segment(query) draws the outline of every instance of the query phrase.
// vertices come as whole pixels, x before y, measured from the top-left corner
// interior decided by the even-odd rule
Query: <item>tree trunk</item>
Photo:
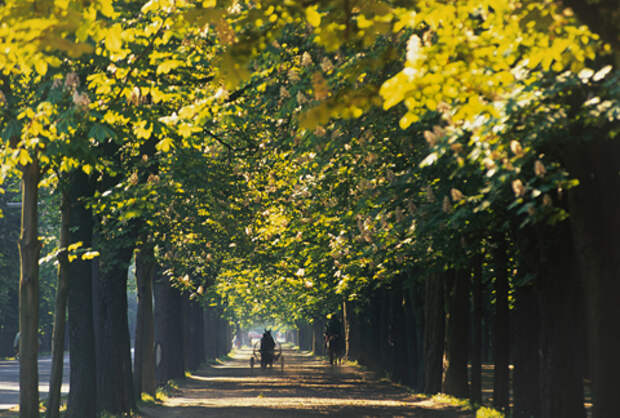
[[[469,395],[467,371],[469,336],[469,278],[465,270],[452,270],[447,273],[448,281],[446,279],[448,304],[446,335],[446,348],[447,366],[445,374],[444,392],[459,398],[465,398]]]
[[[583,293],[579,282],[578,269],[575,260],[568,222],[563,222],[552,228],[546,227],[539,231],[538,239],[541,255],[539,263],[541,267],[538,283],[540,291],[542,352],[540,381],[541,385],[540,396],[542,401],[540,415],[544,418],[564,417],[569,418],[585,418],[583,382],[584,371],[582,351],[585,334],[583,328]]]
[[[564,157],[566,168],[581,181],[579,185],[569,191],[569,202],[571,226],[574,239],[574,244],[586,297],[587,323],[592,380],[593,417],[597,418],[614,416],[617,412],[617,380],[620,373],[620,328],[617,323],[620,316],[620,304],[617,299],[620,292],[620,209],[620,176],[618,172],[620,157],[620,140],[607,138],[604,132],[598,133],[589,131],[588,135],[599,135],[590,140],[573,140]]]
[[[184,330],[185,368],[189,370],[197,370],[205,357],[203,329],[204,329],[202,310],[198,303],[187,298],[183,298],[183,318]]]
[[[349,304],[346,300],[342,302],[343,323],[345,346],[345,358],[349,359],[350,352],[351,338],[351,319],[352,319],[350,311],[349,313],[350,306],[350,302]]]
[[[34,161],[23,167],[22,182],[22,204],[21,229],[19,243],[20,267],[19,296],[19,322],[20,336],[19,340],[20,366],[19,382],[20,386],[19,398],[20,402],[20,417],[39,417],[38,366],[37,360],[38,348],[38,317],[39,295],[39,256],[41,245],[38,238],[38,192],[39,170],[38,161],[35,156]]]
[[[165,383],[169,380],[184,377],[185,366],[184,361],[183,327],[182,304],[181,300],[182,296],[178,290],[172,287],[169,281],[166,277],[157,277],[154,284],[155,306],[155,340],[156,362],[156,378],[159,384]],[[217,334],[210,334],[214,340]]]
[[[404,383],[417,391],[424,390],[420,386],[420,370],[422,366],[422,361],[419,348],[418,333],[418,323],[417,319],[414,295],[413,283],[407,283],[408,287],[404,288],[404,306],[406,342],[407,355],[409,359],[409,367],[407,381]]]
[[[433,394],[441,392],[444,346],[445,321],[443,287],[443,278],[441,274],[436,274],[427,277],[425,282],[424,331],[424,392],[428,394]]]
[[[134,364],[134,388],[136,396],[139,400],[142,392],[154,395],[156,387],[155,372],[154,331],[153,300],[153,281],[156,269],[156,265],[154,257],[152,244],[144,244],[136,253],[136,275],[138,299],[135,345]]]
[[[298,332],[299,336],[298,338],[299,342],[299,346],[301,350],[310,351],[312,348],[312,328],[307,322],[303,321],[298,321]]]
[[[513,383],[514,403],[513,414],[515,418],[540,417],[540,405],[541,397],[539,352],[540,348],[540,317],[537,294],[532,284],[517,288],[514,321],[515,358],[514,363]],[[560,383],[558,389],[562,390],[564,386]]]
[[[503,233],[498,233],[494,235],[495,248],[494,246],[494,261],[496,277],[495,280],[495,288],[496,304],[494,334],[494,353],[495,367],[493,397],[493,406],[502,411],[507,411],[509,403],[509,368],[510,346],[510,333],[508,299],[508,264],[507,245],[506,238]]]
[[[67,416],[71,418],[94,418],[96,414],[96,366],[93,318],[92,283],[92,268],[90,260],[83,260],[79,257],[68,264],[67,273],[69,278],[68,307],[70,362],[70,387]],[[91,197],[94,190],[87,177],[82,171],[76,171],[70,174],[67,188],[69,196],[69,243],[75,243],[82,242],[82,248],[91,248],[92,240],[92,213],[86,206],[85,200]]]
[[[97,366],[97,397],[98,410],[116,414],[128,413],[135,409],[135,398],[133,390],[127,304],[127,284],[128,268],[133,252],[133,247],[120,244],[114,247],[108,243],[101,243],[101,256],[95,260],[93,281],[94,291],[94,317],[96,344]],[[120,240],[127,240],[124,235]]]
[[[59,241],[60,250],[58,254],[58,285],[56,293],[53,335],[52,358],[51,372],[49,388],[49,395],[47,407],[47,418],[59,418],[60,398],[64,364],[65,334],[68,288],[68,263],[67,248],[69,244],[69,218],[70,204],[67,193],[65,191],[62,198],[61,212],[60,243]]]
[[[324,321],[316,317],[312,325],[312,350],[315,355],[324,355],[325,353],[323,333],[324,325]]]
[[[389,294],[388,290],[384,287],[380,287],[377,291],[379,304],[379,316],[374,317],[375,321],[373,327],[376,336],[375,339],[378,343],[376,347],[379,361],[378,367],[391,373],[391,361],[394,357],[392,336],[392,329],[393,325],[391,316]]]
[[[482,277],[482,256],[479,252],[474,258],[472,290],[473,315],[472,328],[472,346],[470,355],[471,363],[471,375],[470,398],[473,403],[482,404],[481,362],[482,348],[482,287],[481,283]]]
[[[391,343],[393,347],[392,368],[392,374],[397,382],[404,384],[410,384],[411,378],[412,367],[409,346],[409,334],[407,330],[405,306],[406,300],[403,290],[403,278],[402,276],[393,282],[393,289],[392,287],[390,302],[392,313]]]

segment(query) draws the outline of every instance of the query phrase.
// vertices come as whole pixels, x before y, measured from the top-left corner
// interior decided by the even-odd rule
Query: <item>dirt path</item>
[[[393,384],[384,379],[380,380],[357,367],[349,366],[332,367],[326,362],[303,352],[288,350],[284,351],[285,365],[283,372],[279,367],[265,370],[249,368],[250,351],[241,349],[233,353],[230,360],[222,364],[206,367],[194,373],[179,385],[179,389],[161,405],[142,406],[140,416],[145,418],[194,417],[294,417],[304,416],[383,417],[413,416],[418,417],[473,417],[472,413],[431,401],[420,396],[412,395],[404,388]]]

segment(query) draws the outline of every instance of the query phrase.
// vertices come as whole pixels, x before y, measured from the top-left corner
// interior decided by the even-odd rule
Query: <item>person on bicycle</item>
[[[275,347],[275,342],[271,334],[271,330],[265,330],[261,339],[260,347],[260,351],[263,352],[273,351]]]

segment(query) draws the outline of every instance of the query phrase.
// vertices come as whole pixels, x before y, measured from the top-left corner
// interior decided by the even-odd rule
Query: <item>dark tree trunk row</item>
[[[204,319],[201,306],[197,301],[191,301],[186,296],[183,300],[183,312],[184,340],[183,342],[185,354],[185,368],[189,370],[196,370],[206,358],[205,352],[204,335]]]
[[[58,256],[58,284],[56,293],[52,351],[52,359],[48,403],[47,407],[48,411],[47,418],[57,418],[59,415],[61,388],[62,383],[64,360],[66,319],[68,288],[68,253],[67,248],[69,245],[69,207],[70,203],[66,192],[64,192],[62,197],[61,210],[61,221],[59,245],[60,249]]]
[[[483,312],[482,289],[482,255],[479,251],[473,259],[472,274],[472,309],[471,348],[470,352],[471,372],[470,395],[471,401],[476,404],[482,404],[482,352],[483,340],[482,336],[483,332]]]
[[[427,276],[425,283],[424,328],[424,385],[423,389],[425,393],[432,394],[440,392],[442,383],[445,325],[444,292],[443,276],[439,274]]]
[[[99,410],[115,414],[128,413],[135,409],[135,398],[133,390],[133,381],[130,352],[130,342],[127,312],[127,284],[128,270],[133,252],[133,245],[119,245],[115,247],[103,244],[101,248],[102,255],[95,260],[93,273],[94,315],[97,364],[97,402]]]
[[[495,314],[494,337],[494,356],[495,366],[493,396],[493,406],[502,411],[507,411],[509,404],[509,371],[510,349],[510,331],[508,297],[509,286],[508,271],[508,251],[506,238],[503,233],[498,233],[493,236],[494,241],[493,252],[495,264]]]
[[[153,396],[156,388],[155,369],[154,330],[153,299],[153,282],[157,267],[154,257],[152,244],[144,244],[136,253],[136,273],[138,304],[136,325],[134,371],[134,387],[135,393],[138,399],[143,391]]]
[[[469,319],[470,315],[469,298],[470,277],[465,270],[449,270],[446,276],[447,315],[446,334],[446,367],[444,385],[444,392],[457,397],[464,398],[469,396],[467,365],[468,359],[469,333]]]
[[[154,281],[155,317],[155,348],[156,370],[156,379],[159,384],[165,384],[168,380],[184,377],[185,365],[184,358],[182,300],[182,296],[178,290],[172,287],[167,277],[158,275]]]
[[[325,322],[320,318],[315,318],[312,324],[312,352],[316,355],[321,355],[325,354],[324,341],[323,333],[325,326]]]
[[[93,317],[92,282],[92,261],[77,258],[68,264],[67,273],[69,280],[68,304],[69,339],[70,355],[70,390],[68,400],[67,416],[73,418],[96,418],[97,406],[95,341]],[[93,195],[94,189],[87,176],[82,171],[76,171],[69,175],[68,185],[69,204],[69,243],[75,243],[82,242],[82,247],[87,248],[92,246],[93,220],[91,212],[86,206],[86,200]]]
[[[19,291],[19,325],[20,335],[19,339],[20,367],[19,381],[20,417],[39,417],[38,405],[39,401],[38,380],[38,365],[37,361],[38,347],[39,280],[39,255],[41,247],[38,237],[38,197],[39,165],[35,156],[34,161],[23,167],[22,182],[22,202],[21,231],[19,241],[20,270]]]
[[[582,286],[586,297],[585,308],[589,343],[588,348],[591,369],[593,414],[594,418],[613,416],[617,410],[617,381],[620,370],[618,355],[620,351],[620,328],[617,323],[620,316],[620,304],[617,299],[620,294],[620,209],[620,176],[618,172],[620,157],[620,141],[608,138],[608,131],[598,132],[588,127],[586,132],[575,132],[570,144],[562,149],[562,158],[570,173],[579,179],[580,185],[568,191],[568,203],[573,240]]]

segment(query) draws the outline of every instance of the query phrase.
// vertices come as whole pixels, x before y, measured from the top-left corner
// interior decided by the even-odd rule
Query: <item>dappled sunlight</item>
[[[264,416],[312,416],[321,415],[352,416],[436,416],[457,417],[474,416],[469,412],[411,393],[405,388],[391,383],[386,379],[379,379],[351,365],[332,367],[324,360],[308,353],[291,350],[283,350],[285,361],[284,371],[277,367],[272,369],[250,368],[249,361],[252,351],[248,349],[237,349],[227,359],[193,372],[179,385],[179,393],[165,400],[163,405],[143,407],[143,417]]]

